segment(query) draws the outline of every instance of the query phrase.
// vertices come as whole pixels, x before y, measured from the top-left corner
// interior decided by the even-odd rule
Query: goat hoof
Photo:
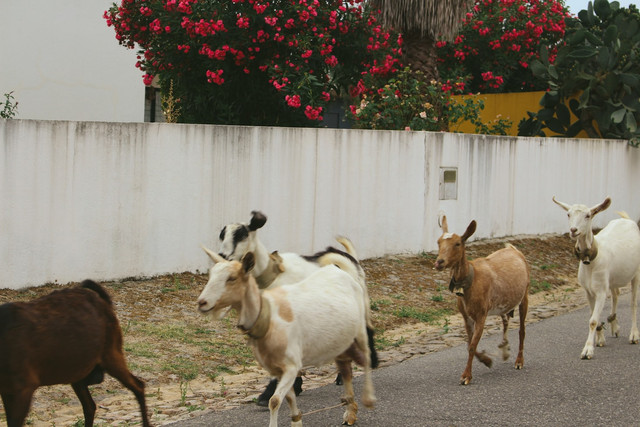
[[[362,401],[364,406],[368,408],[374,408],[377,401],[376,397],[368,398],[363,397]]]
[[[472,378],[461,378],[460,383],[460,385],[468,385],[470,383],[471,379]]]
[[[591,360],[592,356],[592,355],[587,354],[583,354],[582,356],[581,354],[581,359],[584,360]]]
[[[269,399],[260,398],[260,397],[256,400],[256,404],[261,407],[268,407],[269,403]]]
[[[630,339],[630,344],[638,344],[639,340],[637,339],[632,339],[631,341]]]
[[[349,426],[353,425],[357,421],[357,417],[355,413],[352,413],[348,411],[344,413],[343,420],[343,425],[349,425]]]

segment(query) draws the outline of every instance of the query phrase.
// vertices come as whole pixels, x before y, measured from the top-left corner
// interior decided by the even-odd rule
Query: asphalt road
[[[620,298],[618,315],[621,331],[620,338],[612,338],[606,330],[606,347],[596,347],[593,360],[580,360],[580,354],[587,336],[589,311],[588,307],[560,316],[551,318],[528,326],[525,344],[525,368],[517,371],[513,366],[518,341],[516,329],[512,329],[509,338],[513,354],[507,362],[495,359],[491,370],[474,360],[473,382],[467,386],[458,385],[458,381],[466,362],[466,346],[462,345],[406,361],[397,365],[375,370],[373,378],[378,404],[372,411],[361,406],[357,426],[610,426],[640,426],[640,345],[630,345],[627,340],[630,329],[630,293]],[[343,388],[333,385],[305,391],[297,399],[303,414],[303,424],[307,426],[336,426],[341,424],[343,407],[330,408],[338,403]],[[269,422],[269,411],[252,404],[231,410],[211,413],[191,420],[170,424],[175,427],[220,426],[266,426]],[[501,333],[482,338],[479,348],[496,354]],[[289,408],[285,402],[280,409],[279,426],[290,426]],[[355,379],[357,402],[360,398],[362,376]],[[603,313],[603,320],[610,312],[610,299]]]

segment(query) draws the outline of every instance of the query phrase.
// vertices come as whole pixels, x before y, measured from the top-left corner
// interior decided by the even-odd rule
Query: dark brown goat
[[[88,385],[102,383],[105,371],[134,393],[141,409],[143,426],[149,426],[144,391],[144,383],[130,372],[125,362],[122,333],[108,293],[99,284],[86,279],[79,287],[57,291],[32,301],[7,303],[0,306],[0,393],[6,414],[8,427],[21,427],[29,411],[33,393],[40,386],[59,384],[71,384],[82,405],[85,419],[85,426],[93,426],[96,405],[89,392]]]

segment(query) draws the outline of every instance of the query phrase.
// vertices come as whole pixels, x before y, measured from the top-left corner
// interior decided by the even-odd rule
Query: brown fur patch
[[[286,298],[287,294],[282,288],[277,288],[270,291],[270,294],[274,297],[275,301],[278,306],[278,314],[284,321],[289,322],[293,322],[294,318],[293,311],[289,302]]]
[[[269,407],[271,411],[275,410],[279,408],[280,402],[279,398],[275,396],[272,396],[269,401]]]
[[[256,340],[254,346],[256,354],[260,363],[271,375],[278,376],[282,375],[285,367],[283,364],[284,355],[288,345],[287,337],[285,333],[280,330],[279,331],[272,320],[267,334],[263,339]]]

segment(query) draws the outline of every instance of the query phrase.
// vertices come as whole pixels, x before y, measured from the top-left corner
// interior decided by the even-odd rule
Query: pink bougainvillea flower
[[[301,100],[299,95],[295,95],[291,96],[286,94],[285,99],[286,102],[290,107],[297,108],[301,107]]]
[[[323,108],[321,107],[317,107],[315,108],[309,105],[308,104],[305,108],[305,114],[308,119],[313,120],[322,120],[323,118],[321,115]]]
[[[206,71],[207,81],[210,83],[214,83],[218,85],[222,85],[224,82],[224,78],[222,78],[222,75],[224,71],[221,69],[219,69],[215,71],[208,70]]]

